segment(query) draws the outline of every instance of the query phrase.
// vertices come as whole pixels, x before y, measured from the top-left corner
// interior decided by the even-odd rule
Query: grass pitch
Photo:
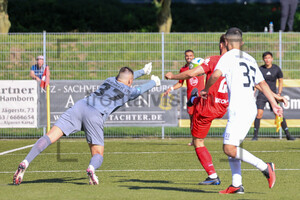
[[[243,184],[245,188],[245,195],[222,195],[217,193],[231,185],[231,173],[227,159],[222,150],[222,139],[208,138],[205,143],[211,153],[216,170],[222,182],[220,186],[200,186],[196,184],[208,177],[199,162],[192,147],[186,146],[190,139],[106,139],[105,144],[105,153],[103,165],[96,172],[100,180],[100,184],[96,186],[90,186],[85,172],[91,157],[85,139],[63,139],[59,142],[50,146],[31,163],[24,176],[23,183],[19,186],[12,185],[12,177],[20,161],[24,159],[31,148],[0,155],[0,199],[90,199],[94,198],[99,199],[300,199],[300,183],[298,179],[300,175],[300,140],[290,141],[275,139],[260,139],[255,143],[248,139],[243,143],[243,147],[265,161],[275,162],[277,179],[273,189],[269,189],[266,178],[256,168],[246,163],[242,163]],[[35,143],[36,140],[0,140],[0,152],[6,151]]]

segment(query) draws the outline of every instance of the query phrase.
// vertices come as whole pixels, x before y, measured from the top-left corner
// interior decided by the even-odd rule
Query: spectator
[[[34,80],[41,81],[44,70],[43,66],[44,62],[44,57],[41,55],[39,55],[36,59],[37,63],[31,67],[30,73],[30,77]]]
[[[294,16],[297,8],[298,2],[298,0],[280,0],[281,8],[281,21],[280,30],[283,31],[284,31],[286,27],[286,22],[288,25],[288,31],[293,31]]]

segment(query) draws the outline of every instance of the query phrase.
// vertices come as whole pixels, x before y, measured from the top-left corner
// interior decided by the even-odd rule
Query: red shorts
[[[190,107],[187,107],[187,111],[189,115],[193,115],[194,111],[194,107],[196,107],[194,105]]]
[[[211,126],[212,121],[217,118],[222,118],[225,113],[226,113],[227,109],[222,107],[220,108],[212,102],[212,99],[208,97],[209,98],[205,100],[201,98],[197,98],[198,102],[197,101],[196,103],[194,99],[194,112],[191,125],[191,135],[197,138],[205,138],[207,135]]]

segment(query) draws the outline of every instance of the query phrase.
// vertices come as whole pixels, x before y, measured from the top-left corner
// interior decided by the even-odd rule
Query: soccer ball
[[[191,62],[189,66],[189,69],[191,69],[198,66],[199,65],[201,65],[204,61],[204,59],[202,58],[194,58]]]

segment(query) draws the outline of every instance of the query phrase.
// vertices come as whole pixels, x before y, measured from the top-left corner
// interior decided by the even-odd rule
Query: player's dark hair
[[[224,43],[225,45],[225,34],[222,34],[220,38],[220,42],[218,43]]]
[[[226,33],[225,35],[228,36],[229,35],[233,35],[242,37],[242,32],[239,28],[235,27],[231,27],[233,28],[229,28]]]
[[[117,81],[119,78],[121,73],[128,73],[128,72],[132,74],[133,76],[134,73],[132,69],[126,66],[124,67],[122,67],[119,71],[118,75],[116,77]]]
[[[226,40],[229,42],[242,42],[242,32],[239,28],[233,27],[229,29],[228,29],[225,35]]]
[[[187,52],[192,52],[194,55],[194,51],[190,49],[189,49],[185,51],[185,55]]]
[[[267,51],[268,52],[264,52],[262,56],[262,58],[263,58],[268,55],[271,55],[269,56],[273,57],[273,54],[271,52]]]

